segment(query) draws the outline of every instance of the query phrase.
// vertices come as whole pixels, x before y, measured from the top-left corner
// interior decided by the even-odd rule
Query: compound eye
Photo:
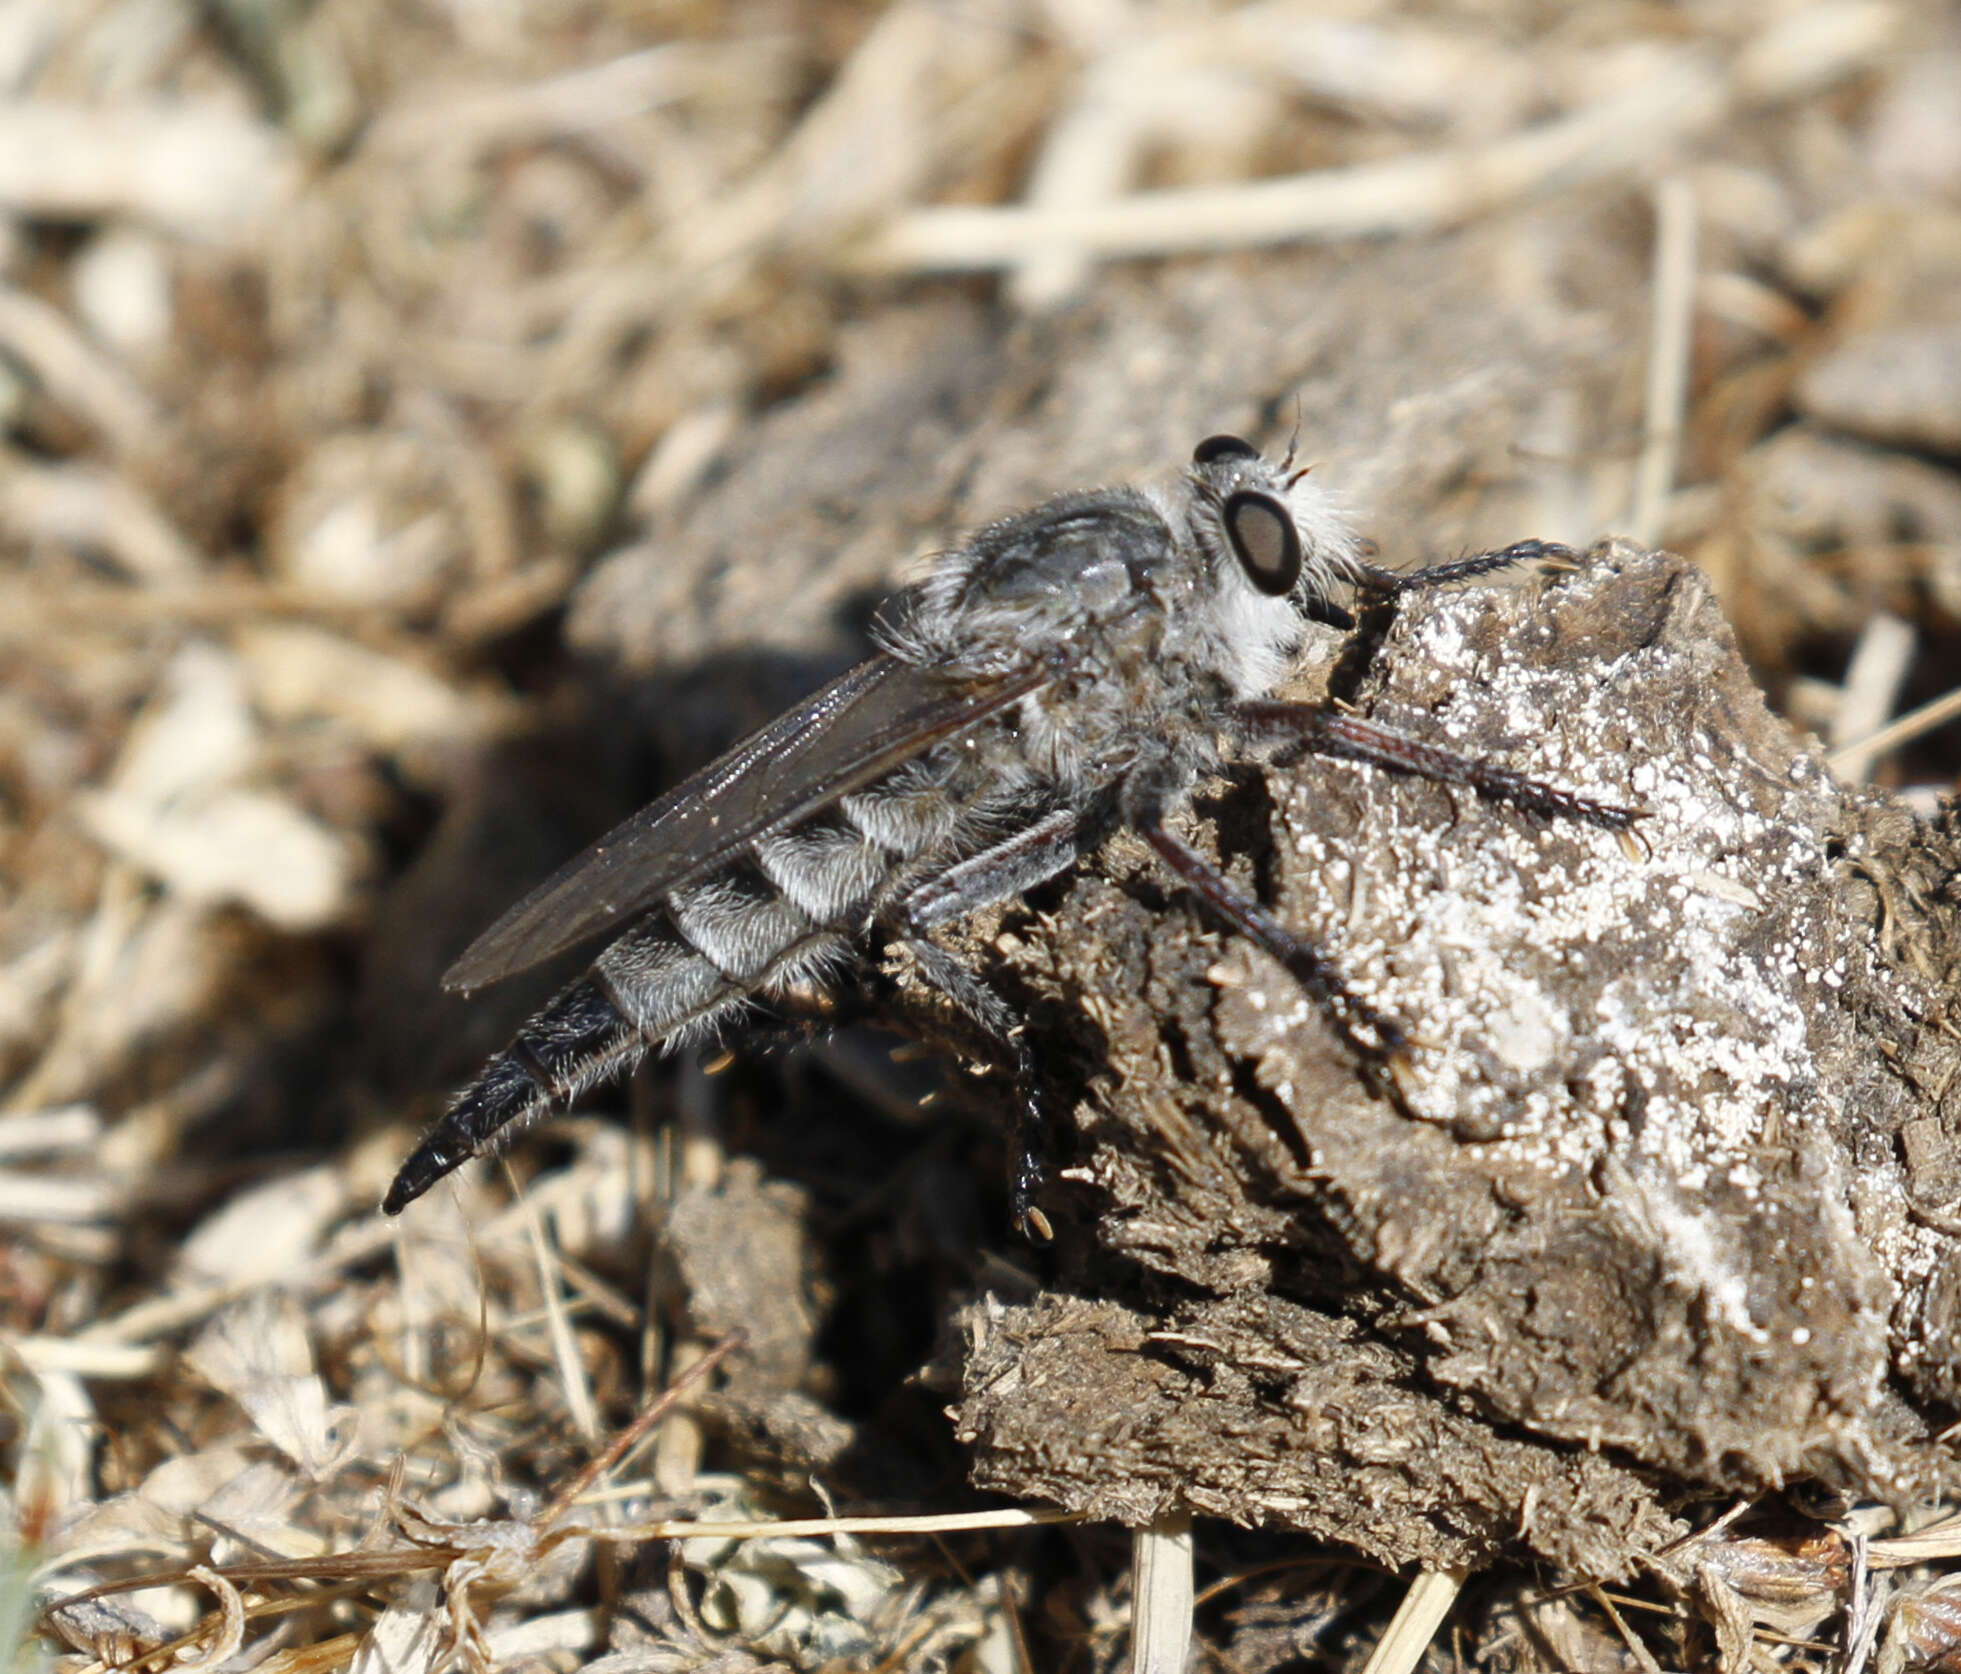
[[[1298,530],[1282,503],[1269,494],[1243,490],[1226,498],[1222,510],[1223,527],[1234,553],[1254,586],[1271,597],[1290,594],[1300,577],[1303,557]]]
[[[1209,437],[1198,444],[1193,453],[1193,465],[1205,466],[1232,459],[1256,459],[1260,457],[1258,450],[1242,438],[1227,433]]]

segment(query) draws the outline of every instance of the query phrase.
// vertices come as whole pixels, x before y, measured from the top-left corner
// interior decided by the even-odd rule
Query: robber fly
[[[1276,464],[1236,436],[1203,441],[1175,485],[1073,493],[989,525],[949,552],[880,622],[881,650],[600,840],[493,924],[444,976],[446,989],[472,992],[603,933],[616,939],[460,1092],[396,1176],[382,1207],[395,1214],[449,1172],[658,1048],[671,1049],[710,1034],[750,1002],[825,976],[874,935],[905,944],[919,974],[1000,1049],[1026,1116],[1036,1103],[1032,1057],[1013,1009],[973,971],[930,939],[931,928],[1019,894],[1065,870],[1121,826],[1135,831],[1220,920],[1268,950],[1322,1002],[1358,1053],[1387,1057],[1405,1046],[1403,1031],[1352,993],[1327,959],[1256,903],[1244,899],[1164,822],[1235,747],[1277,743],[1466,785],[1489,799],[1622,832],[1635,814],[1436,748],[1331,708],[1268,698],[1304,641],[1309,619],[1352,629],[1338,589],[1385,596],[1564,552],[1534,541],[1400,577],[1367,564],[1330,498],[1287,458]],[[1025,1163],[1016,1207],[1026,1219],[1035,1177]]]

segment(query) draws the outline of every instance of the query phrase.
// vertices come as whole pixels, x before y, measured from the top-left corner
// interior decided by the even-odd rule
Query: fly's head
[[[1308,615],[1318,615],[1360,571],[1355,539],[1334,500],[1288,457],[1276,463],[1236,436],[1218,435],[1199,443],[1182,484],[1182,503],[1167,504],[1167,517],[1182,521],[1179,545],[1189,553],[1189,593],[1171,617],[1165,653],[1221,680],[1236,698],[1249,698],[1272,690],[1300,648]]]

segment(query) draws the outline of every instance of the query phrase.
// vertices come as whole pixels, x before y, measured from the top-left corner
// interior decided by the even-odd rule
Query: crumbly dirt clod
[[[1393,1564],[1462,1565],[1514,1544],[1583,1574],[1621,1573],[1672,1535],[1664,1505],[1691,1489],[1747,1493],[1807,1478],[1900,1503],[1929,1488],[1954,1377],[1954,1141],[1953,912],[1942,896],[1961,861],[1952,825],[1920,823],[1876,794],[1845,789],[1762,703],[1703,580],[1680,560],[1613,545],[1543,585],[1416,596],[1381,640],[1354,697],[1372,719],[1644,813],[1633,843],[1575,821],[1537,821],[1433,784],[1321,759],[1243,775],[1193,823],[1238,887],[1276,903],[1415,1044],[1388,1065],[1366,1066],[1272,959],[1213,930],[1122,843],[1049,914],[996,940],[1008,966],[1040,1002],[1080,1010],[1106,1051],[1081,1063],[1074,1155],[1055,1191],[1093,1237],[1076,1297],[975,1309],[961,1420],[986,1485],[1132,1519],[1180,1510],[1342,1535]],[[1116,1415],[1108,1426],[1071,1423],[1076,1410]]]

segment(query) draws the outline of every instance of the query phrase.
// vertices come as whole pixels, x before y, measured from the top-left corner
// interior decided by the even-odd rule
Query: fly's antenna
[[[1296,410],[1294,424],[1290,434],[1286,452],[1280,467],[1283,474],[1291,471],[1295,460],[1303,421],[1303,412],[1301,400],[1297,392],[1295,402]],[[1288,487],[1298,480],[1297,476],[1289,478]]]

